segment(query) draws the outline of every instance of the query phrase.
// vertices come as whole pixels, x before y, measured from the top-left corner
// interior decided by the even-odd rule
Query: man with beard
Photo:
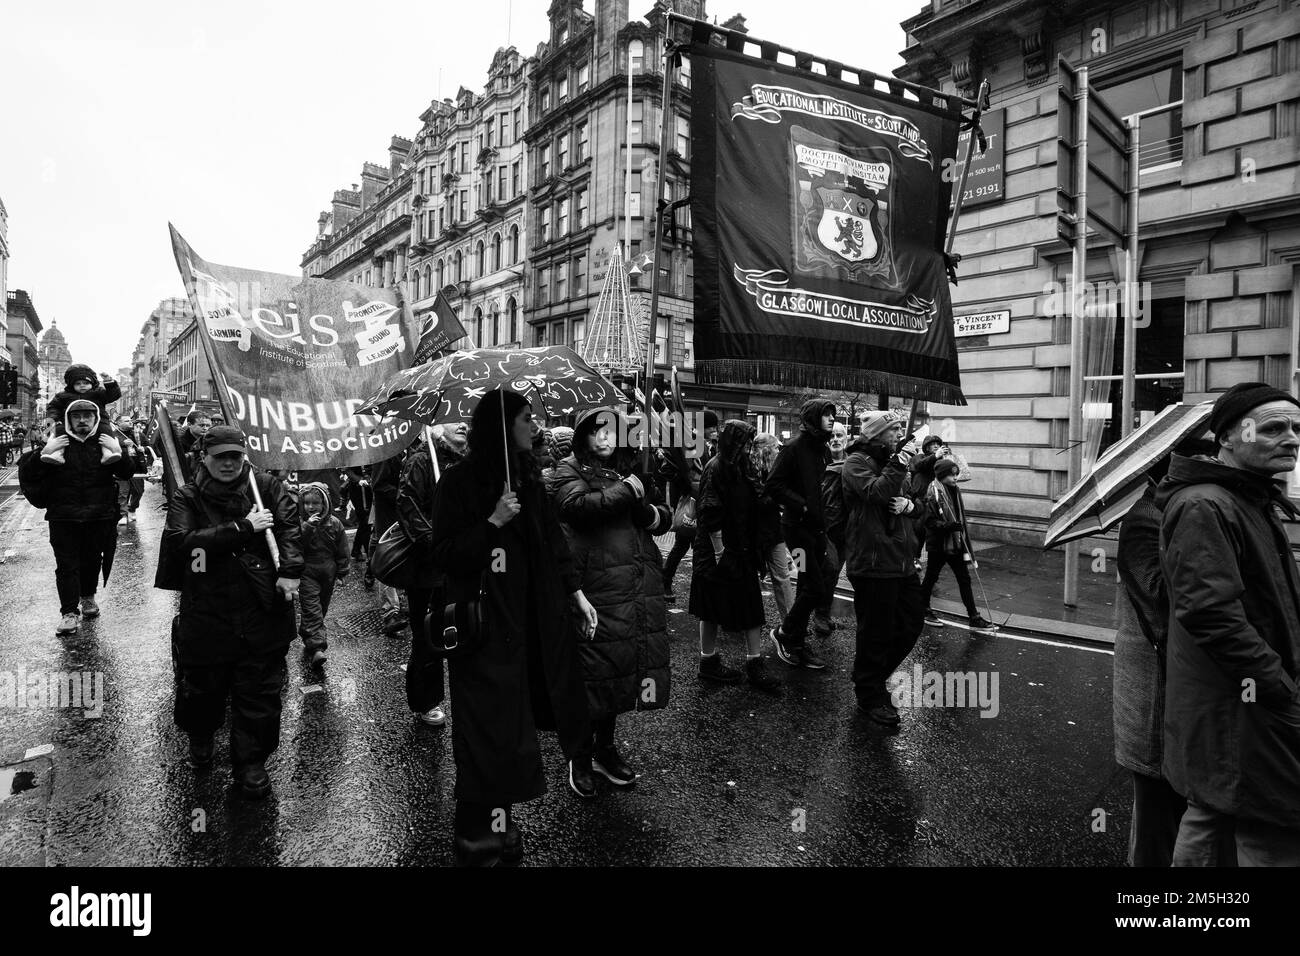
[[[33,453],[20,469],[20,483],[25,496],[32,502],[44,501],[50,542],[56,561],[56,582],[60,603],[61,621],[55,632],[60,635],[76,634],[81,618],[95,618],[101,612],[95,600],[100,572],[107,554],[110,562],[117,543],[118,480],[130,478],[133,466],[129,457],[119,457],[113,464],[104,464],[97,433],[100,418],[98,406],[91,400],[74,399],[65,407],[63,464],[51,465]]]
[[[175,721],[189,736],[190,765],[200,770],[212,764],[214,735],[224,721],[227,697],[231,706],[230,757],[236,782],[249,799],[263,798],[272,786],[263,764],[278,746],[285,658],[295,632],[294,600],[304,570],[297,505],[279,478],[253,470],[246,458],[246,437],[238,428],[218,425],[205,433],[193,480],[179,489],[171,501],[162,538],[156,587],[182,591],[175,642],[181,678],[176,692]],[[272,529],[280,553],[278,570],[273,562],[265,532]],[[252,490],[254,481],[266,508],[259,508]]]

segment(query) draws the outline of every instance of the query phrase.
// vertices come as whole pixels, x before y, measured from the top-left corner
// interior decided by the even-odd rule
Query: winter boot
[[[723,664],[720,654],[716,652],[711,655],[700,657],[699,678],[713,682],[730,684],[739,682],[742,678],[741,672]]]

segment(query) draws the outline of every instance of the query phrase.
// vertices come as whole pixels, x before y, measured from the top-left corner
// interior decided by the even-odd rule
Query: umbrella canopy
[[[1095,464],[1087,476],[1064,494],[1052,507],[1044,548],[1050,548],[1063,543],[1107,531],[1122,519],[1144,492],[1146,472],[1185,439],[1199,435],[1207,429],[1213,402],[1205,402],[1195,405],[1176,404],[1166,407],[1160,414],[1109,449]]]
[[[360,414],[391,415],[429,425],[468,420],[479,400],[491,389],[504,388],[526,396],[552,416],[565,416],[585,409],[623,405],[625,396],[568,347],[552,346],[527,349],[474,349],[449,354],[429,363],[406,369],[392,377],[358,410]]]

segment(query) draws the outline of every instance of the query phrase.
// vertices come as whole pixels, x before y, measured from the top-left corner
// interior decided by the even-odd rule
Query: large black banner
[[[698,42],[690,48],[692,75],[692,218],[695,231],[695,338],[697,379],[704,382],[737,382],[865,391],[962,404],[948,280],[942,251],[952,187],[951,169],[961,115]]]

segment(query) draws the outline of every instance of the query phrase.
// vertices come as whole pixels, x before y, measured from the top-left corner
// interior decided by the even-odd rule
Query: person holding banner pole
[[[221,425],[205,434],[195,477],[173,495],[163,531],[156,587],[181,591],[175,649],[180,675],[175,704],[175,721],[190,737],[190,764],[201,771],[213,760],[213,736],[224,721],[227,698],[231,711],[230,756],[236,782],[246,798],[263,798],[272,788],[264,763],[278,746],[281,708],[280,692],[285,676],[286,656],[295,633],[294,601],[304,569],[297,504],[279,479],[254,469],[246,458],[247,440],[240,429]]]

